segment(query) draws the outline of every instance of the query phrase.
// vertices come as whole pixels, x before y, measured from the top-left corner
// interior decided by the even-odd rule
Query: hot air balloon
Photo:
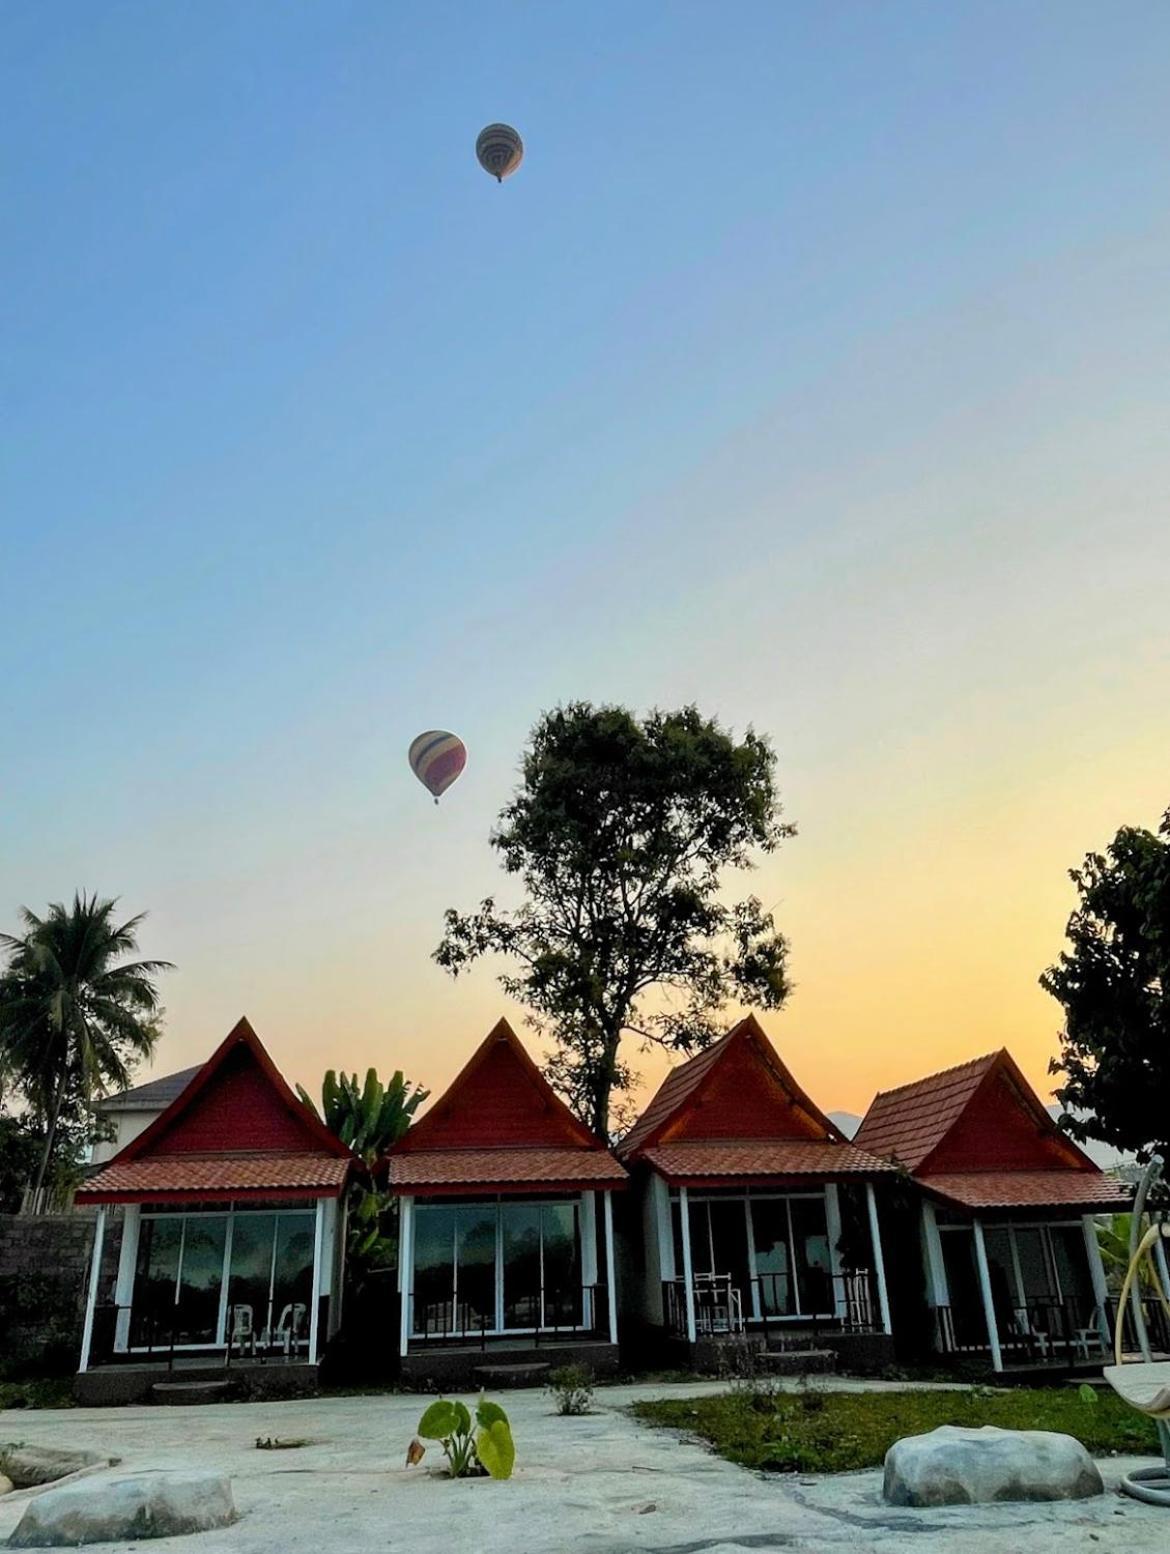
[[[524,152],[523,143],[517,131],[510,126],[502,123],[494,123],[484,128],[476,140],[476,154],[480,165],[499,182],[516,171],[522,161]]]
[[[433,796],[436,804],[441,796],[461,774],[466,764],[467,754],[464,744],[458,737],[447,731],[429,730],[416,737],[410,745],[408,756],[409,765],[417,778]]]

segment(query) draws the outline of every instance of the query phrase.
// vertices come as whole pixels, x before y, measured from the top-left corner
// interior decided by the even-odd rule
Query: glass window
[[[947,1283],[951,1330],[954,1342],[958,1348],[978,1347],[987,1343],[987,1330],[975,1253],[973,1231],[969,1228],[944,1229],[939,1235]]]
[[[1050,1302],[1055,1299],[1056,1293],[1053,1273],[1043,1232],[1038,1227],[1018,1227],[1013,1230],[1023,1287],[1024,1299],[1028,1302]]]
[[[228,1322],[232,1331],[253,1333],[260,1342],[266,1342],[273,1323],[271,1288],[273,1246],[277,1215],[247,1212],[234,1216],[230,1262],[228,1300],[230,1311]]]
[[[460,1331],[468,1332],[494,1328],[497,1322],[496,1305],[496,1271],[497,1205],[461,1206],[456,1211],[456,1278],[457,1324]]]
[[[761,1315],[788,1315],[796,1311],[795,1285],[792,1278],[787,1199],[751,1199],[751,1216],[759,1308]]]
[[[547,1203],[541,1206],[542,1280],[544,1295],[543,1321],[550,1326],[575,1326],[581,1322],[581,1270],[577,1203]]]
[[[455,1208],[444,1204],[421,1204],[416,1206],[414,1219],[413,1276],[414,1307],[413,1316],[413,1331],[423,1335],[432,1335],[451,1331],[454,1325]]]
[[[794,1198],[790,1200],[793,1245],[799,1305],[802,1315],[831,1315],[835,1310],[831,1258],[824,1199]]]
[[[185,1216],[182,1241],[176,1338],[176,1343],[188,1345],[213,1345],[219,1342],[220,1306],[228,1216],[224,1215]]]
[[[131,1347],[149,1347],[155,1345],[169,1345],[174,1321],[183,1226],[183,1216],[176,1215],[146,1218],[140,1222],[130,1341]]]
[[[282,1214],[277,1220],[273,1274],[273,1314],[275,1318],[274,1337],[279,1343],[287,1340],[291,1350],[307,1341],[311,1316],[315,1230],[315,1214]]]
[[[1079,1226],[1053,1226],[1050,1231],[1053,1256],[1059,1280],[1061,1297],[1068,1309],[1075,1327],[1085,1327],[1093,1321],[1097,1303],[1088,1262],[1088,1254],[1083,1232]]]
[[[1023,1302],[1016,1278],[1012,1244],[1012,1232],[1008,1228],[986,1227],[984,1231],[984,1241],[993,1305],[1000,1334],[1004,1339],[1021,1328],[1026,1331],[1023,1308]]]
[[[541,1273],[541,1211],[539,1205],[510,1203],[500,1206],[503,1231],[504,1326],[508,1328],[535,1327],[540,1319],[542,1278]]]

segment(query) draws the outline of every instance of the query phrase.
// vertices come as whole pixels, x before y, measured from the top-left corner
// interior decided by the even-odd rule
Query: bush
[[[549,1377],[549,1388],[556,1402],[558,1414],[562,1416],[580,1416],[591,1412],[593,1402],[594,1386],[592,1372],[583,1365],[569,1364],[552,1371]]]

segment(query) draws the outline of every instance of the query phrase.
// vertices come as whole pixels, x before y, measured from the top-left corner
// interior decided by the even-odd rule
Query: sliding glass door
[[[524,1202],[508,1200],[474,1204],[417,1203],[414,1211],[412,1333],[422,1338],[463,1337],[483,1332],[530,1331],[545,1327],[580,1325],[582,1303],[579,1204],[576,1200]]]

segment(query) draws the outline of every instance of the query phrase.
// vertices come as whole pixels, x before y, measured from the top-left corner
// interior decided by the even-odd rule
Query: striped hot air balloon
[[[477,159],[484,170],[501,182],[520,166],[524,152],[523,143],[517,131],[507,124],[495,123],[484,128],[477,137],[476,148]]]
[[[450,732],[430,729],[416,737],[410,745],[408,756],[409,765],[417,778],[433,796],[436,804],[441,796],[461,774],[466,764],[467,752],[462,740]]]

